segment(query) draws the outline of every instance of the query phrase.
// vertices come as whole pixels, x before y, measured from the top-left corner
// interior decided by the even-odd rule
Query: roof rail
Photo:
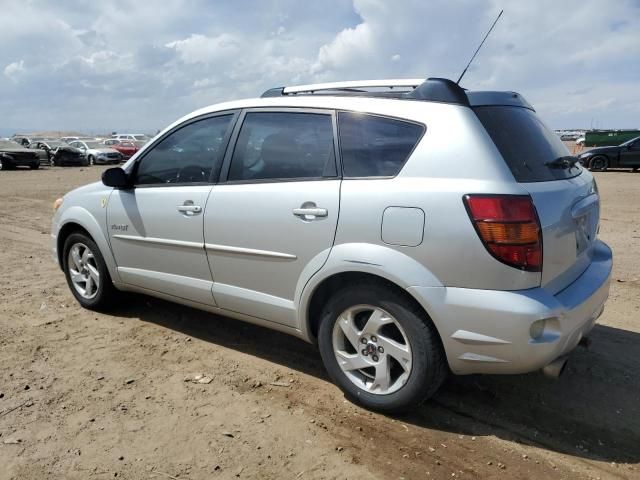
[[[318,93],[344,95],[367,96],[391,96],[403,99],[431,101],[469,105],[469,101],[464,89],[451,80],[442,78],[431,78],[427,79],[403,79],[367,80],[336,82],[285,87],[273,88],[263,93],[261,97],[277,97],[302,94],[306,95]],[[371,91],[369,89],[379,89],[388,88],[387,92]]]
[[[302,94],[313,94],[317,92],[327,92],[358,93],[368,93],[368,89],[382,88],[395,89],[414,89],[419,85],[423,83],[425,79],[380,79],[378,80],[361,80],[323,83],[274,88],[270,89],[263,93],[262,97],[267,97]]]
[[[436,102],[461,105],[469,107],[486,106],[513,106],[522,107],[535,111],[531,105],[519,94],[515,92],[493,91],[467,91],[451,80],[444,78],[429,78],[425,81],[418,79],[372,80],[341,82],[273,88],[263,93],[261,97],[279,97],[293,95],[312,95],[316,93],[328,95],[387,98]],[[365,90],[373,88],[388,88],[389,90],[383,92]],[[393,90],[401,87],[401,90]]]

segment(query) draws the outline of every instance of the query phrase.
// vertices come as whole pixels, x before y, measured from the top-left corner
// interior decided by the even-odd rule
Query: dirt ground
[[[0,171],[0,425],[0,479],[85,479],[89,478],[162,479],[234,479],[485,478],[508,479],[539,478],[640,478],[640,261],[638,257],[640,232],[640,173],[610,172],[596,174],[603,200],[601,237],[615,249],[615,267],[610,300],[591,336],[592,346],[575,350],[565,375],[558,381],[548,380],[538,373],[516,376],[476,376],[451,378],[436,397],[412,414],[396,418],[370,413],[347,402],[339,390],[328,381],[315,346],[272,331],[141,296],[133,296],[109,315],[97,314],[78,307],[48,249],[52,200],[73,188],[98,179],[103,167]],[[200,373],[210,377],[210,384],[187,381]]]

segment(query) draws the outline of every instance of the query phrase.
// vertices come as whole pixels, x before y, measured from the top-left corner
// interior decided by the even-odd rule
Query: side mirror
[[[105,186],[117,188],[125,188],[130,187],[130,182],[126,172],[122,168],[114,167],[115,168],[110,168],[104,171],[102,175],[102,182]]]

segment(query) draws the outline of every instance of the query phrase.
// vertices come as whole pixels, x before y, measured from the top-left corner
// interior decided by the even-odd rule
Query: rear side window
[[[560,158],[572,156],[557,135],[546,127],[534,112],[526,108],[506,106],[481,106],[473,109],[504,159],[516,180],[523,183],[558,180],[575,177],[581,173],[582,169],[577,163],[571,169],[547,164]]]
[[[424,131],[424,127],[420,125],[395,119],[366,114],[351,112],[339,112],[338,119],[341,155],[343,166],[343,173],[345,177],[392,177],[398,174],[421,137]]]
[[[332,120],[331,114],[276,112],[248,112],[245,117],[235,147],[228,177],[232,181],[295,179],[307,179],[336,176],[336,170]]]

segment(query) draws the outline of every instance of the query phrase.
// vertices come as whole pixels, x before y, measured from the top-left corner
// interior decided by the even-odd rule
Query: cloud
[[[188,64],[201,63],[210,63],[222,61],[241,55],[240,42],[232,35],[224,33],[214,37],[209,37],[199,34],[193,34],[184,39],[167,43],[165,46],[176,50],[179,54],[183,62]]]
[[[640,4],[633,0],[619,0],[613,9],[606,0],[525,1],[476,0],[397,0],[329,0],[314,3],[289,0],[248,0],[244,2],[212,2],[205,0],[164,0],[160,9],[155,3],[132,0],[102,2],[4,0],[0,22],[0,109],[3,113],[1,129],[84,128],[95,131],[127,128],[154,131],[193,109],[224,100],[258,95],[267,88],[291,84],[364,78],[388,78],[442,76],[456,79],[503,4],[507,10],[461,84],[467,88],[514,90],[521,92],[553,127],[588,127],[595,117],[601,126],[640,127],[640,54]]]
[[[16,83],[18,81],[20,74],[24,73],[25,70],[24,65],[24,61],[20,60],[19,62],[14,62],[9,64],[5,67],[3,71],[4,75]]]

